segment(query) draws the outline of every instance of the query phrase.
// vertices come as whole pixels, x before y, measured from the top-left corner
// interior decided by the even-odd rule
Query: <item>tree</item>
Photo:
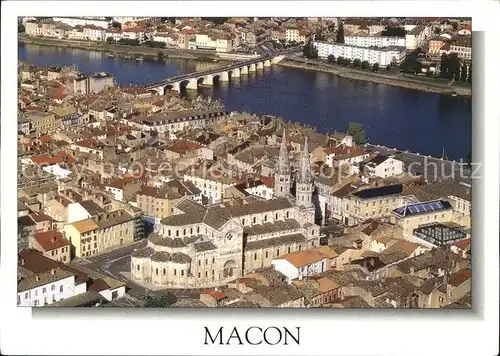
[[[406,36],[406,32],[404,28],[400,27],[386,27],[385,30],[383,30],[381,34],[382,36],[393,37],[404,37]]]
[[[467,66],[464,62],[461,68],[460,77],[460,81],[465,82],[466,82],[467,78]]]
[[[329,63],[335,63],[336,61],[335,57],[331,54],[332,55],[329,55],[327,59]]]
[[[391,69],[391,64],[390,64],[386,66],[386,71],[388,71],[388,73]]]
[[[145,302],[144,307],[149,308],[167,308],[171,306],[173,304],[177,302],[177,300],[176,296],[169,292],[167,292],[167,293],[159,297],[155,297],[147,296]]]
[[[370,67],[369,62],[365,60],[366,61],[362,61],[361,66],[362,69],[365,70],[369,68]]]
[[[317,29],[315,36],[315,40],[318,41],[325,41],[326,38],[325,37],[323,34],[321,29]]]
[[[379,63],[377,62],[378,63],[374,63],[372,67],[372,71],[374,72],[378,72],[379,70]]]
[[[337,57],[336,62],[337,60],[337,64],[342,65],[344,62],[344,58],[342,56],[338,56],[340,57]]]
[[[359,59],[354,59],[353,64],[354,68],[357,68],[361,66],[361,60]]]
[[[353,137],[353,140],[356,144],[361,145],[365,144],[367,142],[366,138],[365,133],[361,124],[352,122],[350,122],[349,125],[348,129],[347,134]]]
[[[165,42],[157,41],[146,41],[144,44],[149,47],[158,48],[164,48],[166,47],[166,43]]]
[[[339,43],[345,43],[344,35],[344,31],[343,24],[341,23],[338,28],[336,42]]]
[[[115,42],[113,38],[114,37],[109,36],[111,37],[107,37],[106,40],[107,43],[114,43]]]
[[[112,28],[116,29],[121,30],[122,26],[119,22],[114,21],[111,25],[112,25]]]
[[[304,57],[314,59],[318,58],[318,52],[311,41],[308,41],[303,47],[303,53]]]
[[[472,83],[472,63],[469,67],[469,72],[467,81],[469,82],[467,83]]]
[[[347,66],[351,65],[352,64],[352,60],[348,58],[347,57],[344,61],[344,65]]]
[[[163,59],[164,57],[164,52],[160,50],[157,52],[157,55],[159,59]]]
[[[442,32],[441,28],[438,27],[434,29],[434,34],[438,35]]]
[[[24,33],[25,31],[25,26],[21,23],[19,24],[18,25],[18,33]]]
[[[400,66],[401,72],[406,73],[413,73],[411,74],[420,73],[421,71],[421,67],[422,67],[420,62],[417,58],[415,54],[416,53],[412,53],[407,55],[405,59],[401,64]]]
[[[119,41],[120,44],[124,45],[133,46],[137,46],[139,45],[139,41],[136,39],[127,39],[121,38]]]
[[[467,152],[465,160],[466,167],[471,168],[473,163],[472,158],[472,154],[469,150],[469,152]]]

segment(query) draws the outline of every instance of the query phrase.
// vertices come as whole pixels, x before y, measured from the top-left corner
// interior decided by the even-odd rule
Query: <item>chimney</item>
[[[51,275],[55,275],[56,274],[56,270],[54,269],[51,270]]]
[[[412,275],[413,276],[415,272],[415,270],[413,266],[411,267],[410,268],[410,275]]]
[[[448,272],[445,272],[443,282],[445,285],[446,287],[448,283]]]
[[[367,263],[366,258],[363,262],[363,265],[364,269],[367,269]]]
[[[56,240],[56,237],[55,232],[51,240],[53,242],[57,241]]]
[[[25,261],[22,257],[21,260],[21,265],[25,265]]]
[[[371,260],[370,258],[370,263],[373,268],[374,266],[374,261],[376,261],[372,258]]]
[[[35,278],[36,281],[38,282],[40,280],[39,275],[36,275]]]

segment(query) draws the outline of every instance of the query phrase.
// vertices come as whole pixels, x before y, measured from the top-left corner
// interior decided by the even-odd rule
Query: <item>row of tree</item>
[[[467,69],[467,65],[465,62],[461,64],[460,59],[456,53],[451,53],[449,54],[443,53],[441,57],[440,72],[440,77],[452,80],[472,83],[472,68]]]
[[[360,68],[364,70],[369,69],[370,65],[368,61],[361,61],[360,59],[356,59],[352,60],[351,59],[340,56],[336,58],[332,55],[329,55],[327,59],[328,63],[335,64],[343,66],[348,66],[352,65],[355,68]],[[374,63],[371,67],[372,71],[376,72],[379,71],[380,67],[379,63]]]

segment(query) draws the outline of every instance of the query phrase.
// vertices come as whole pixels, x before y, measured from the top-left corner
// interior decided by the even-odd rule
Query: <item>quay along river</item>
[[[287,121],[298,122],[315,127],[321,132],[336,130],[346,132],[349,122],[357,122],[363,124],[369,143],[440,157],[444,151],[447,158],[457,160],[464,159],[471,150],[471,129],[472,125],[471,98],[430,93],[387,85],[341,78],[330,74],[283,67],[274,65],[259,72],[216,85],[212,88],[202,88],[196,93],[189,91],[184,94],[192,98],[200,95],[220,99],[229,110],[244,111],[259,114],[268,114],[282,117]],[[104,71],[114,75],[119,85],[141,85],[186,73],[204,70],[222,63],[216,63],[176,59],[158,60],[146,58],[140,61],[117,56],[112,58],[101,52],[26,44],[20,44],[18,48],[18,59],[40,66],[59,65],[74,65],[81,71],[88,74]]]

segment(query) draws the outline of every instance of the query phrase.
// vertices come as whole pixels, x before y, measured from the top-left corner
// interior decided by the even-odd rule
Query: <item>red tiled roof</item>
[[[275,181],[274,177],[269,177],[261,176],[260,179],[266,187],[270,188],[274,187],[275,183]]]
[[[226,297],[222,292],[214,290],[215,289],[207,289],[203,291],[202,290],[202,294],[207,294],[211,296],[218,301],[223,299]]]
[[[158,192],[158,188],[151,186],[144,186],[141,191],[140,191],[136,194],[140,195],[144,195],[147,196],[156,197]]]
[[[469,246],[470,248],[471,240],[469,237],[468,239],[462,240],[454,243],[453,245],[462,250],[466,250]]]
[[[57,249],[70,244],[70,242],[63,237],[62,233],[56,230],[51,230],[39,233],[34,236],[39,245],[46,251]]]
[[[324,150],[325,154],[329,155],[330,154],[335,154],[335,156],[347,156],[347,155],[352,157],[366,154],[366,152],[362,149],[358,147],[351,147],[343,145],[341,145],[342,146],[328,148]]]
[[[18,254],[19,258],[19,265],[28,270],[34,273],[41,273],[49,271],[52,269],[60,268],[75,274],[76,278],[76,284],[86,283],[90,278],[84,273],[61,262],[56,261],[44,256],[40,253],[36,251],[26,249],[22,251]]]
[[[41,165],[52,165],[57,164],[66,163],[70,165],[74,164],[74,160],[72,156],[64,152],[60,152],[55,155],[51,156],[46,154],[32,157],[31,160],[36,164],[40,166]]]
[[[51,217],[43,213],[33,213],[29,215],[31,216],[31,218],[36,222],[41,222],[54,220]]]
[[[44,135],[46,136],[42,136],[37,139],[41,141],[41,142],[48,143],[52,141],[53,139],[53,137],[49,135]]]
[[[448,283],[453,286],[456,287],[460,286],[460,285],[466,281],[471,278],[471,273],[470,269],[465,269],[463,270],[458,272],[450,276]]]
[[[195,143],[183,140],[179,140],[181,141],[178,141],[168,148],[169,151],[171,151],[183,154],[190,150],[194,150],[199,148],[202,146],[197,143]]]

